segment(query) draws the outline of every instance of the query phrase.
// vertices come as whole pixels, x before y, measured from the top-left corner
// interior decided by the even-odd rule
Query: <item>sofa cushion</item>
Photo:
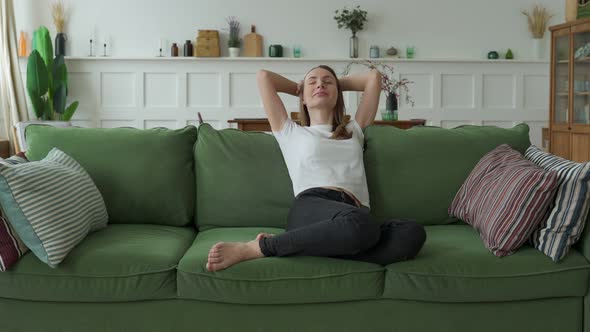
[[[500,258],[493,255],[485,248],[476,230],[467,225],[439,225],[425,227],[428,239],[416,259],[388,265],[386,269],[384,298],[438,302],[467,302],[510,301],[560,297],[583,297],[586,293],[590,271],[590,263],[578,252],[573,250],[558,264],[531,246],[524,246],[512,255]]]
[[[21,258],[28,250],[16,232],[3,216],[0,208],[0,272],[3,272],[9,268]],[[0,158],[0,165],[14,165],[26,163],[28,162],[24,153],[20,151],[18,154],[6,159]]]
[[[3,213],[23,242],[39,259],[52,267],[56,267],[76,245],[84,239],[88,233],[102,229],[107,226],[108,216],[103,198],[87,172],[73,158],[54,147],[42,161],[8,165],[0,164],[0,203]]]
[[[102,194],[106,204],[110,223],[159,224],[178,226],[185,226],[193,222],[195,199],[193,149],[196,138],[197,130],[192,126],[176,130],[161,128],[142,130],[131,128],[104,129],[100,128],[58,128],[42,125],[31,125],[26,128],[26,137],[29,147],[26,155],[31,161],[43,159],[53,147],[57,147],[79,162],[89,174]]]
[[[17,262],[23,255],[29,251],[15,231],[2,215],[0,215],[0,272],[4,272]]]
[[[365,129],[365,137],[366,147],[364,155],[365,168],[371,201],[371,211],[378,219],[383,220],[393,217],[405,217],[414,219],[418,222],[427,225],[453,223],[448,217],[447,210],[456,193],[479,160],[487,153],[499,145],[508,144],[523,154],[530,143],[528,125],[523,123],[509,129],[505,129],[491,126],[462,126],[452,129],[445,129],[437,127],[415,127],[405,130],[389,126],[370,126]]]
[[[173,226],[120,224],[107,226],[104,230],[89,235],[86,239],[70,252],[66,259],[55,269],[50,268],[30,253],[23,256],[9,271],[0,273],[0,297],[25,300],[44,301],[109,302],[143,300],[148,299],[167,299],[176,297],[176,267],[180,259],[195,238],[196,230],[191,227],[177,227]]]
[[[195,151],[196,182],[197,192],[197,224],[200,230],[204,230],[215,227],[233,227],[237,226],[254,227],[270,227],[285,228],[288,213],[294,199],[292,184],[277,141],[273,136],[262,132],[245,132],[235,129],[216,130],[208,124],[204,124],[199,127],[199,133]]]
[[[532,238],[533,246],[557,262],[567,254],[571,245],[578,241],[583,231],[589,210],[590,200],[590,162],[576,163],[544,151],[533,145],[526,150],[525,157],[546,170],[557,172],[559,180],[559,187],[552,206],[549,216],[533,234]]]
[[[507,145],[503,144],[489,152],[479,161],[457,193],[449,209],[449,215],[457,217],[468,223],[479,232],[486,247],[496,256],[506,256],[511,254],[519,248],[530,236],[539,223],[546,219],[549,206],[553,200],[558,186],[557,172],[547,171],[524,158],[524,156]]]
[[[224,270],[213,272],[206,270],[207,255],[211,246],[220,241],[230,242],[237,241],[247,241],[255,238],[256,234],[263,232],[279,234],[283,230],[275,228],[263,228],[246,227],[242,228],[218,228],[200,232],[192,246],[180,262],[178,268],[178,290],[179,298],[231,303],[254,304],[282,304],[332,302],[380,298],[382,293],[384,270],[382,266],[369,263],[332,258],[304,256],[282,257],[266,257],[238,263]]]

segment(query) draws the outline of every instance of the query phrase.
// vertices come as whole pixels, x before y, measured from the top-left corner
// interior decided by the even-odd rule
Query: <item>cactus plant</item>
[[[37,119],[42,120],[56,120],[69,121],[75,112],[79,103],[75,101],[66,107],[68,79],[67,70],[64,58],[61,54],[53,58],[53,50],[50,33],[46,27],[42,26],[34,32],[34,48],[29,57],[27,67],[27,90]]]

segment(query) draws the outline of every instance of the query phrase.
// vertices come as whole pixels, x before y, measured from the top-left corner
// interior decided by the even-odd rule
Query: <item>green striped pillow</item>
[[[0,205],[6,217],[26,246],[42,261],[55,268],[77,244],[90,232],[106,227],[108,216],[104,201],[99,191],[85,170],[74,159],[54,147],[41,161],[10,165],[0,164]]]

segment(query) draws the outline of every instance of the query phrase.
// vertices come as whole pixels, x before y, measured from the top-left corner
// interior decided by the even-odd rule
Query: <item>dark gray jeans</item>
[[[294,255],[323,256],[365,261],[385,265],[413,258],[418,254],[426,239],[426,234],[423,226],[411,220],[391,219],[380,225],[371,215],[369,209],[365,207],[358,208],[350,197],[344,193],[336,190],[320,188],[310,188],[297,195],[289,214],[286,232],[274,236],[261,239],[259,243],[262,253],[266,256],[281,256]]]

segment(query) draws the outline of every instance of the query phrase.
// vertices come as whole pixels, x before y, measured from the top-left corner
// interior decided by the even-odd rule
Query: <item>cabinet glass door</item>
[[[554,104],[554,123],[568,123],[569,89],[569,61],[570,57],[569,50],[570,42],[569,35],[561,35],[563,36],[556,37],[554,45],[555,49],[554,52],[555,56],[554,71],[554,89],[555,93]]]
[[[573,35],[574,41],[573,86],[574,104],[572,122],[574,124],[590,124],[590,31],[587,32],[578,32]]]

